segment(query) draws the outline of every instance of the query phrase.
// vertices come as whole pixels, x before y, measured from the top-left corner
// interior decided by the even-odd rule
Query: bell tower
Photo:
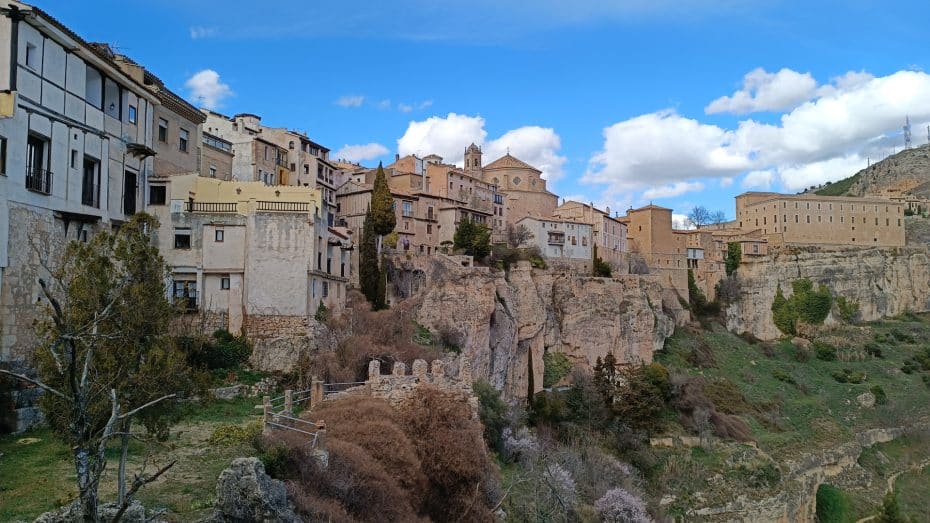
[[[467,173],[480,179],[481,178],[482,160],[482,152],[480,147],[473,143],[465,150],[464,161],[464,169]]]

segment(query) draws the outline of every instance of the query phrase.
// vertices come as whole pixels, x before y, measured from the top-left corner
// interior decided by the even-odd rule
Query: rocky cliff
[[[816,285],[825,284],[838,296],[843,296],[859,305],[860,319],[864,321],[874,320],[907,312],[921,312],[930,310],[930,257],[926,248],[915,247],[898,249],[845,249],[829,250],[803,249],[785,249],[763,258],[744,262],[737,271],[740,284],[739,298],[726,311],[728,329],[738,333],[748,332],[763,340],[772,340],[782,335],[773,322],[771,306],[779,284],[787,296],[791,291],[791,282],[800,278],[810,278]],[[835,321],[832,312],[826,323]]]
[[[592,368],[597,358],[612,352],[622,362],[650,362],[654,351],[661,349],[665,340],[674,330],[676,317],[681,317],[680,305],[667,300],[663,303],[661,286],[648,276],[628,275],[615,278],[593,278],[566,272],[532,269],[528,263],[522,263],[506,272],[460,266],[448,257],[408,258],[397,257],[392,262],[393,301],[411,299],[417,302],[415,317],[421,325],[453,339],[472,363],[474,378],[486,379],[512,400],[542,390],[543,354],[548,351],[564,353],[577,367]]]

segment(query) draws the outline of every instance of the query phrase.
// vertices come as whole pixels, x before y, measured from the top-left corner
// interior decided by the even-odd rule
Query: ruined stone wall
[[[391,374],[381,374],[380,361],[374,359],[369,363],[368,378],[363,389],[372,397],[384,399],[395,407],[407,402],[419,387],[426,385],[434,387],[444,392],[455,394],[468,402],[472,409],[473,414],[478,415],[478,403],[472,392],[472,369],[469,361],[463,357],[458,361],[458,372],[453,376],[448,374],[444,362],[436,359],[428,366],[426,361],[421,359],[414,360],[408,375],[405,363],[395,362]]]
[[[245,333],[252,344],[252,355],[249,363],[257,369],[268,372],[292,372],[302,357],[321,351],[335,351],[335,338],[323,325],[311,318],[302,316],[260,315],[248,315],[244,321]]]
[[[921,312],[930,310],[930,254],[925,247],[874,249],[840,248],[830,250],[810,248],[783,248],[763,257],[745,258],[737,272],[740,285],[740,298],[726,310],[727,326],[732,331],[740,333],[748,332],[763,340],[773,340],[782,335],[773,322],[771,306],[779,285],[787,297],[791,292],[791,282],[800,278],[809,278],[815,285],[824,284],[837,296],[843,296],[859,305],[860,320],[869,321],[908,312]],[[832,313],[827,319],[827,323],[837,321]]]
[[[650,362],[654,351],[661,349],[666,338],[672,334],[681,304],[664,304],[662,287],[651,276],[626,275],[615,278],[595,278],[567,272],[533,269],[524,261],[506,273],[466,268],[439,257],[413,259],[393,258],[391,270],[393,301],[412,299],[417,302],[415,317],[419,323],[434,332],[450,333],[471,363],[474,378],[486,380],[503,392],[505,399],[516,400],[542,390],[543,354],[548,351],[562,352],[578,367],[590,369],[599,358],[612,352],[621,362]]]

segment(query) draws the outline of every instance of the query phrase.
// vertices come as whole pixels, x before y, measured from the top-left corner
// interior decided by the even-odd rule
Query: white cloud
[[[673,229],[682,230],[692,229],[696,227],[694,225],[690,220],[687,215],[683,214],[673,213],[672,216],[672,225]]]
[[[492,161],[509,152],[520,159],[541,170],[545,179],[554,180],[564,175],[563,166],[567,159],[558,154],[561,144],[560,136],[552,129],[535,126],[526,126],[511,130],[494,140],[486,141],[485,120],[479,116],[472,116],[450,113],[445,117],[433,116],[421,121],[411,121],[405,133],[398,141],[398,151],[400,155],[415,154],[422,156],[433,153],[443,156],[445,162],[462,165],[465,148],[471,143],[482,145],[485,163]]]
[[[355,95],[345,95],[337,99],[335,103],[339,106],[348,108],[351,107],[359,107],[363,104],[365,100],[365,96]]]
[[[734,177],[725,177],[721,178],[719,183],[722,188],[727,188],[733,185],[734,181]]]
[[[380,157],[389,153],[389,149],[380,143],[370,143],[366,144],[345,145],[332,155],[334,158],[351,162],[359,162]]]
[[[563,166],[567,159],[557,153],[561,147],[561,141],[559,135],[551,128],[546,128],[535,126],[526,126],[506,132],[499,138],[488,142],[484,147],[483,151],[487,161],[492,161],[506,154],[507,152],[542,171],[543,178],[555,181],[563,176]]]
[[[803,102],[812,98],[816,94],[817,83],[810,73],[801,73],[785,68],[775,73],[770,73],[761,68],[757,68],[744,76],[742,89],[735,92],[730,96],[723,96],[710,103],[705,109],[706,114],[726,113],[743,114],[764,111],[781,111],[791,109]]]
[[[741,185],[744,189],[769,189],[775,178],[775,173],[767,170],[749,172],[742,180]]]
[[[185,87],[190,90],[189,98],[199,105],[208,109],[215,109],[219,107],[224,99],[234,94],[229,85],[221,82],[219,73],[211,69],[205,69],[196,73],[185,82]]]
[[[391,107],[391,100],[387,99],[385,99],[378,102],[377,101],[376,107],[383,110],[389,110]]]
[[[752,171],[774,173],[770,180],[757,173],[743,182],[759,186],[780,183],[782,189],[795,190],[848,176],[865,166],[865,156],[877,159],[904,145],[900,130],[908,114],[915,129],[924,129],[916,123],[930,121],[930,75],[917,71],[900,71],[884,77],[875,77],[863,72],[852,72],[831,80],[831,84],[819,88],[813,98],[783,114],[773,124],[745,118],[732,128],[706,124],[669,110],[638,116],[604,128],[604,148],[591,157],[583,182],[605,185],[610,194],[709,178],[725,178]]]
[[[195,39],[208,38],[217,35],[218,31],[216,28],[199,26],[191,26],[189,29],[190,38]]]
[[[409,104],[407,103],[398,103],[397,107],[398,111],[405,113],[411,112],[415,110],[420,110],[425,109],[433,105],[433,100],[426,100],[421,102]]]
[[[700,182],[676,182],[676,183],[663,186],[653,187],[643,192],[642,198],[648,200],[675,197],[690,192],[696,192],[704,189],[704,184]]]
[[[604,129],[604,147],[590,159],[588,169],[582,179],[584,183],[608,184],[607,191],[612,194],[643,188],[650,185],[674,183],[702,176],[732,176],[750,167],[751,163],[734,145],[735,137],[734,133],[713,125],[703,124],[695,120],[682,117],[672,110],[643,115],[613,125]]]

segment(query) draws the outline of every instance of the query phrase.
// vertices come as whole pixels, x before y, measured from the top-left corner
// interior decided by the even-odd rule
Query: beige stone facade
[[[905,245],[904,212],[907,203],[877,198],[819,196],[812,194],[791,195],[772,193],[759,193],[749,192],[736,197],[736,226],[745,232],[757,230],[774,245],[840,245],[874,247],[901,247]]]
[[[597,248],[598,257],[609,263],[615,268],[620,268],[626,261],[625,253],[630,252],[627,243],[627,226],[617,217],[611,216],[609,207],[605,212],[592,205],[574,201],[566,201],[553,212],[554,217],[579,223],[592,224],[592,237]]]
[[[211,111],[200,109],[206,116],[202,132],[218,137],[231,144],[233,154],[231,179],[241,181],[258,181],[268,185],[288,185],[290,177],[287,148],[280,146],[275,142],[264,137],[260,116],[248,113],[241,113],[230,117]]]
[[[642,257],[652,272],[659,274],[661,284],[667,289],[671,289],[687,298],[687,242],[685,238],[672,232],[672,209],[651,205],[636,209],[630,209],[622,220],[627,226],[627,239],[630,251]]]
[[[319,221],[320,193],[314,189],[301,187],[270,187],[258,182],[229,182],[191,175],[153,180],[153,185],[164,186],[168,197],[163,205],[152,205],[149,210],[163,223],[158,235],[159,248],[171,270],[170,296],[187,304],[190,310],[224,317],[230,332],[238,332],[250,316],[291,317],[312,318],[321,302],[338,313],[343,308],[349,273],[349,242],[323,242],[315,233],[314,223]]]
[[[232,147],[232,143],[217,136],[203,132],[202,137],[200,168],[200,175],[206,177],[227,181],[232,180],[233,161],[234,155]]]
[[[479,168],[484,181],[497,187],[502,194],[505,207],[505,225],[517,223],[521,219],[528,216],[547,218],[552,216],[558,205],[558,197],[547,189],[546,180],[541,177],[541,171],[509,154],[509,153],[485,166],[482,166],[480,149],[469,147],[466,154],[467,169],[477,172]]]

